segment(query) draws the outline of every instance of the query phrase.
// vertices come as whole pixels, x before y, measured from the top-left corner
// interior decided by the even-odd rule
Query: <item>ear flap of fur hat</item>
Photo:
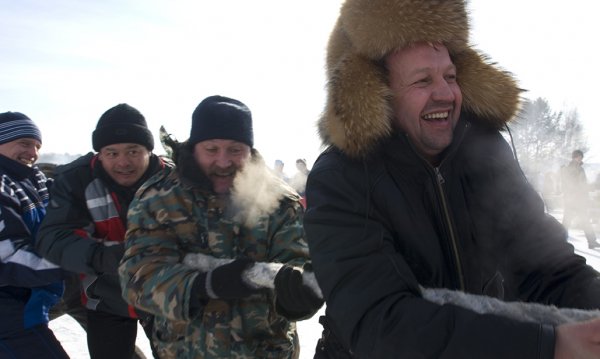
[[[487,63],[486,58],[468,46],[469,23],[464,0],[347,0],[342,6],[339,18],[329,40],[327,52],[327,100],[325,109],[318,125],[319,133],[324,144],[333,144],[351,157],[363,157],[369,154],[378,142],[390,136],[392,113],[389,102],[392,95],[381,63],[385,56],[395,50],[420,42],[441,43],[446,46],[457,67],[458,79],[463,95],[463,108],[472,111],[497,128],[515,115],[518,107],[520,90],[511,76]]]
[[[457,70],[457,77],[463,97],[463,108],[486,120],[493,127],[500,128],[515,116],[520,105],[520,95],[522,91],[518,86],[516,81],[510,73],[501,70],[488,63],[486,57],[469,48],[453,56],[453,60]]]
[[[386,84],[383,71],[372,61],[362,56],[348,52],[340,56],[336,66],[330,68],[328,87],[328,93],[326,107],[318,126],[319,133],[324,143],[333,144],[352,157],[356,157],[370,151],[379,139],[389,136],[391,132],[391,110],[388,104],[390,93],[389,88]],[[374,122],[366,119],[379,119]]]

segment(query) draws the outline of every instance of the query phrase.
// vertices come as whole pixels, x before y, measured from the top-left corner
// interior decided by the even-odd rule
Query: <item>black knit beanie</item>
[[[192,145],[205,140],[214,139],[229,139],[244,143],[253,148],[253,136],[252,117],[251,112],[247,106],[241,102],[231,98],[220,96],[210,96],[203,100],[196,108],[192,116],[192,124],[189,141],[188,142]]]
[[[22,138],[32,138],[38,140],[41,144],[42,140],[41,133],[39,129],[31,119],[25,115],[19,112],[5,112],[0,114],[0,144],[2,144]]]
[[[154,147],[154,139],[152,134],[149,130],[144,116],[136,109],[127,104],[123,103],[115,106],[106,111],[100,118],[92,135],[92,141],[94,150],[98,152],[104,147],[111,144],[122,143],[136,143],[144,146],[151,152]]]

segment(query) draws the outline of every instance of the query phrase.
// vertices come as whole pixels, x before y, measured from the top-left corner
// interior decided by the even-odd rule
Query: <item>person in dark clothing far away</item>
[[[501,132],[518,111],[520,90],[513,76],[490,63],[468,44],[469,28],[466,1],[347,0],[342,6],[339,20],[330,38],[327,57],[328,99],[318,129],[327,147],[310,170],[306,191],[307,207],[304,223],[315,274],[326,300],[325,333],[317,348],[316,357],[401,358],[600,358],[600,319],[562,324],[526,321],[501,315],[491,307],[483,311],[450,303],[441,305],[424,297],[425,289],[435,288],[499,299],[494,304],[518,301],[584,309],[600,309],[600,274],[585,263],[585,259],[575,254],[564,227],[544,211],[543,201],[524,176]]]
[[[123,103],[109,109],[100,118],[92,135],[93,148],[97,153],[90,153],[56,169],[47,215],[40,227],[36,245],[37,252],[68,271],[81,274],[83,304],[87,309],[87,341],[91,359],[118,358],[129,359],[134,356],[138,319],[152,344],[151,330],[153,319],[149,314],[139,311],[128,305],[122,297],[117,268],[124,252],[124,241],[127,222],[127,211],[137,189],[152,175],[165,169],[169,165],[162,158],[152,153],[154,140],[144,117],[137,109]]]
[[[564,210],[562,224],[568,229],[573,221],[582,228],[588,242],[588,248],[593,249],[600,247],[600,243],[597,242],[597,238],[592,225],[590,215],[590,205],[589,186],[583,164],[583,152],[575,149],[572,153],[572,159],[566,167],[561,168],[561,186],[563,197]]]

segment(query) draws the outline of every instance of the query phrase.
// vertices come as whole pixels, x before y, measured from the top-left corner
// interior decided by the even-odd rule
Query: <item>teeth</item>
[[[19,158],[19,161],[26,165],[31,167],[33,165],[34,161],[31,159],[29,159]]]
[[[439,112],[441,113],[436,113],[428,114],[424,116],[424,119],[441,119],[446,118],[449,116],[449,112]]]

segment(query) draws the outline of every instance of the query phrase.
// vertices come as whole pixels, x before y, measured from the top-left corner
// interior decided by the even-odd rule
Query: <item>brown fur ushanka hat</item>
[[[327,52],[327,100],[324,112],[318,124],[321,140],[327,145],[332,144],[351,157],[364,157],[372,151],[377,143],[392,134],[391,118],[392,113],[389,101],[391,94],[381,62],[385,56],[397,49],[419,42],[441,43],[446,46],[457,69],[457,77],[463,96],[463,109],[473,113],[479,118],[492,126],[499,128],[516,115],[519,105],[521,91],[512,75],[489,63],[486,57],[469,46],[469,22],[465,0],[346,0],[341,8],[340,15],[330,37]]]

